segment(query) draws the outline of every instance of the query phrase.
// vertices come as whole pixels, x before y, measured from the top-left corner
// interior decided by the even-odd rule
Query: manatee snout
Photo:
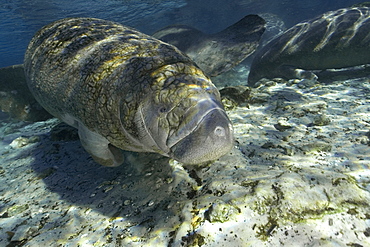
[[[224,155],[232,149],[233,145],[233,130],[232,125],[224,110],[218,107],[203,110],[203,115],[199,116],[199,112],[195,117],[200,117],[196,125],[195,129],[191,131],[188,135],[184,137],[174,145],[171,148],[173,158],[185,164],[197,164],[217,159]]]

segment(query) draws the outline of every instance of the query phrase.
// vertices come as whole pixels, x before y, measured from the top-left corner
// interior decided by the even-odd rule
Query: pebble
[[[13,140],[9,145],[11,147],[17,149],[17,148],[21,148],[30,144],[34,143],[39,142],[40,138],[39,136],[32,136],[30,137],[19,137]]]
[[[288,129],[292,128],[292,125],[285,120],[286,119],[284,119],[278,120],[278,123],[274,125],[275,128],[280,131],[284,131]]]
[[[329,125],[331,121],[330,118],[323,114],[318,114],[320,115],[315,116],[312,123],[315,126],[324,126]]]

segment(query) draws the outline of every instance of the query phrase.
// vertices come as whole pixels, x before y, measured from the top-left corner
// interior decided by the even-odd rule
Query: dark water
[[[326,11],[348,6],[362,1],[340,0],[285,0],[281,1],[275,0],[170,0],[70,0],[0,0],[0,67],[23,63],[24,53],[28,43],[36,31],[43,26],[55,20],[67,17],[96,17],[116,21],[138,29],[149,34],[164,26],[175,23],[189,24],[205,31],[215,32],[237,21],[245,15],[252,14],[272,13],[283,21],[287,28],[304,19],[311,18]]]

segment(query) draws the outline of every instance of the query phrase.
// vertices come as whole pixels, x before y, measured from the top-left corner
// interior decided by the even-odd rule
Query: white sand
[[[236,144],[232,152],[207,167],[184,170],[180,164],[155,155],[138,154],[128,154],[128,164],[117,168],[106,168],[95,163],[83,149],[73,135],[62,141],[63,134],[51,135],[52,127],[58,124],[56,119],[31,124],[5,123],[1,126],[0,160],[0,246],[22,244],[26,246],[370,246],[370,142],[369,138],[370,122],[370,86],[368,78],[349,81],[337,81],[330,84],[318,84],[302,83],[289,86],[282,84],[254,89],[255,103],[228,112],[235,128]]]

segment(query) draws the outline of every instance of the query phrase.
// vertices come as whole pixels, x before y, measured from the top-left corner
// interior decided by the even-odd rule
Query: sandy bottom
[[[0,246],[354,246],[370,246],[370,114],[370,86],[368,78],[321,84],[304,81],[288,84],[282,83],[253,89],[251,103],[247,106],[240,106],[228,112],[234,125],[236,138],[235,147],[229,154],[208,166],[183,168],[180,164],[154,154],[143,154],[127,153],[127,164],[117,168],[107,168],[96,164],[82,148],[75,131],[53,119],[43,122],[31,123],[2,121],[0,129]]]

